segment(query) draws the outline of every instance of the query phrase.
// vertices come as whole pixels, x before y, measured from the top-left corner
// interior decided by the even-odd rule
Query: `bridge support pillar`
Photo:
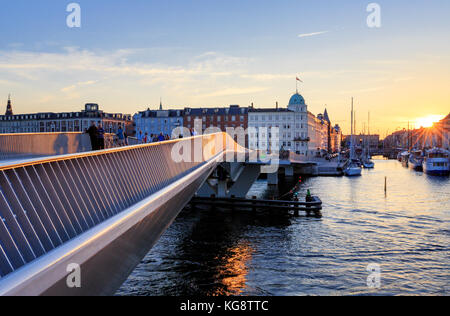
[[[230,189],[227,195],[228,197],[235,196],[239,198],[245,198],[252,186],[257,180],[261,173],[261,166],[257,165],[245,165],[243,170]]]
[[[278,185],[278,172],[274,173],[267,174],[268,184],[271,185]]]
[[[293,177],[294,175],[294,170],[293,166],[289,166],[284,168],[285,170],[285,176],[289,177]]]
[[[239,163],[227,163],[222,165],[224,170],[228,172],[228,176],[224,179],[220,177],[216,179],[210,179],[198,190],[197,195],[201,197],[209,197],[213,195],[220,197],[229,197],[234,196],[240,198],[245,198],[250,189],[261,173],[261,165],[247,165]]]

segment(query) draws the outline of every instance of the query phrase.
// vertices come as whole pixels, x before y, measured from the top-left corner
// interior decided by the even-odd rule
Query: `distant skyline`
[[[166,107],[223,107],[233,104],[248,106],[253,102],[257,107],[287,106],[290,96],[295,92],[296,76],[301,78],[300,92],[315,115],[327,108],[333,124],[340,124],[347,134],[350,129],[350,100],[355,97],[357,130],[361,131],[371,111],[371,131],[383,135],[407,127],[408,122],[429,122],[423,118],[447,116],[450,106],[450,23],[448,16],[450,4],[449,0],[379,1],[382,11],[382,28],[371,29],[366,24],[368,1],[258,1],[254,0],[238,1],[176,0],[170,1],[126,0],[33,1],[18,0],[0,4],[0,98],[1,112],[5,111],[7,98],[11,92],[15,113],[77,111],[90,102],[99,103],[104,111],[134,114],[147,108],[158,109],[161,97]],[[66,25],[66,6],[71,2],[79,3],[82,10],[82,27],[70,29]]]

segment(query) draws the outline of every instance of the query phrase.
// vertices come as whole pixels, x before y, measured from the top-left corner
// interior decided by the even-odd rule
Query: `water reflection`
[[[306,195],[307,188],[324,201],[323,219],[289,217],[278,214],[256,216],[250,213],[195,210],[183,212],[118,293],[120,295],[286,295],[419,294],[449,294],[450,242],[450,179],[429,176],[406,169],[395,161],[377,161],[376,169],[364,171],[361,178],[304,178],[299,194]],[[279,183],[279,188],[267,186],[266,182],[258,181],[249,194],[264,198],[281,195],[295,186],[296,178]],[[382,269],[382,289],[369,289],[367,285],[367,265],[373,263],[380,264]],[[388,177],[388,193],[384,193],[384,177]]]

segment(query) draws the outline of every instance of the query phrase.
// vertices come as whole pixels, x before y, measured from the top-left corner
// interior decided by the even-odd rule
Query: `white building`
[[[312,156],[323,150],[328,152],[329,146],[329,123],[323,118],[318,118],[308,111],[308,107],[304,99],[300,94],[296,93],[291,98],[287,108],[281,108],[277,107],[273,109],[259,109],[251,108],[249,111],[249,146],[253,149],[277,148],[294,152],[301,155]],[[279,128],[279,135],[272,135],[271,128]],[[276,136],[279,136],[279,144],[275,143]]]

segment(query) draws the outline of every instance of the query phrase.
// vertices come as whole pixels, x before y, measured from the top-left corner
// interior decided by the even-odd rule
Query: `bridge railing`
[[[76,132],[69,132],[67,133],[34,133],[12,134],[0,134],[0,160],[5,160],[31,158],[88,152],[92,149],[89,135]],[[113,148],[117,142],[114,142],[114,134],[105,134],[105,140],[106,148]]]
[[[152,144],[132,146],[88,153],[58,156],[0,167],[0,278],[9,274],[127,209],[207,163],[228,152],[241,149],[224,133],[220,133]],[[198,145],[202,149],[199,156]],[[183,155],[184,159],[179,159],[178,155]]]

